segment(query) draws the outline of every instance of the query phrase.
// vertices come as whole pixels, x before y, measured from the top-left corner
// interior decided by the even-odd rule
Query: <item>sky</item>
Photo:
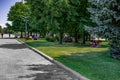
[[[21,0],[0,0],[0,25],[3,27],[5,27],[5,25],[8,21],[7,20],[7,15],[9,11],[11,6],[13,6],[16,2],[23,1]],[[9,21],[9,23],[10,23],[10,22]]]

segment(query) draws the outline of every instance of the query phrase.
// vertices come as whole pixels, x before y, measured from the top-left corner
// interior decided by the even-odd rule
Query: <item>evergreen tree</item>
[[[110,53],[113,58],[119,58],[120,60],[120,0],[89,0],[89,1],[92,5],[92,7],[88,8],[88,9],[91,14],[91,20],[92,18],[93,22],[96,22],[98,26],[99,27],[95,28],[95,32],[96,32],[103,36],[108,38],[110,43]]]

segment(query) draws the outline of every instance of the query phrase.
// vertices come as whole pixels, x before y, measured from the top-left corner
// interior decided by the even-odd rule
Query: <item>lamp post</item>
[[[25,25],[25,38],[27,38],[27,31],[28,33],[27,26],[27,20],[28,22],[27,17],[24,17]],[[22,0],[21,1],[24,5],[24,0]]]
[[[27,31],[28,33],[27,26],[27,20],[28,22],[27,17],[25,17],[25,39],[27,36]]]

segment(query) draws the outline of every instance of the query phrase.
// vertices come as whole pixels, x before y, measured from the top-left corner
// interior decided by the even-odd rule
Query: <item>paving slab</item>
[[[25,45],[21,43],[15,39],[0,39],[0,62],[1,60],[0,65],[0,80],[80,80],[78,79],[62,68],[46,59],[35,52],[29,48]]]
[[[9,34],[3,34],[3,38],[8,39],[9,38]],[[10,38],[15,38],[15,35],[14,34],[10,34]],[[0,39],[2,39],[2,36],[0,32]]]

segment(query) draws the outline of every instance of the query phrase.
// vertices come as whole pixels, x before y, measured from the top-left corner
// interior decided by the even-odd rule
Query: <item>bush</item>
[[[55,42],[56,40],[56,38],[52,37],[46,37],[46,40],[49,42]]]
[[[53,37],[57,40],[55,41],[59,41],[59,37],[57,36]]]
[[[62,40],[65,42],[73,42],[73,39],[70,37],[66,37]]]

